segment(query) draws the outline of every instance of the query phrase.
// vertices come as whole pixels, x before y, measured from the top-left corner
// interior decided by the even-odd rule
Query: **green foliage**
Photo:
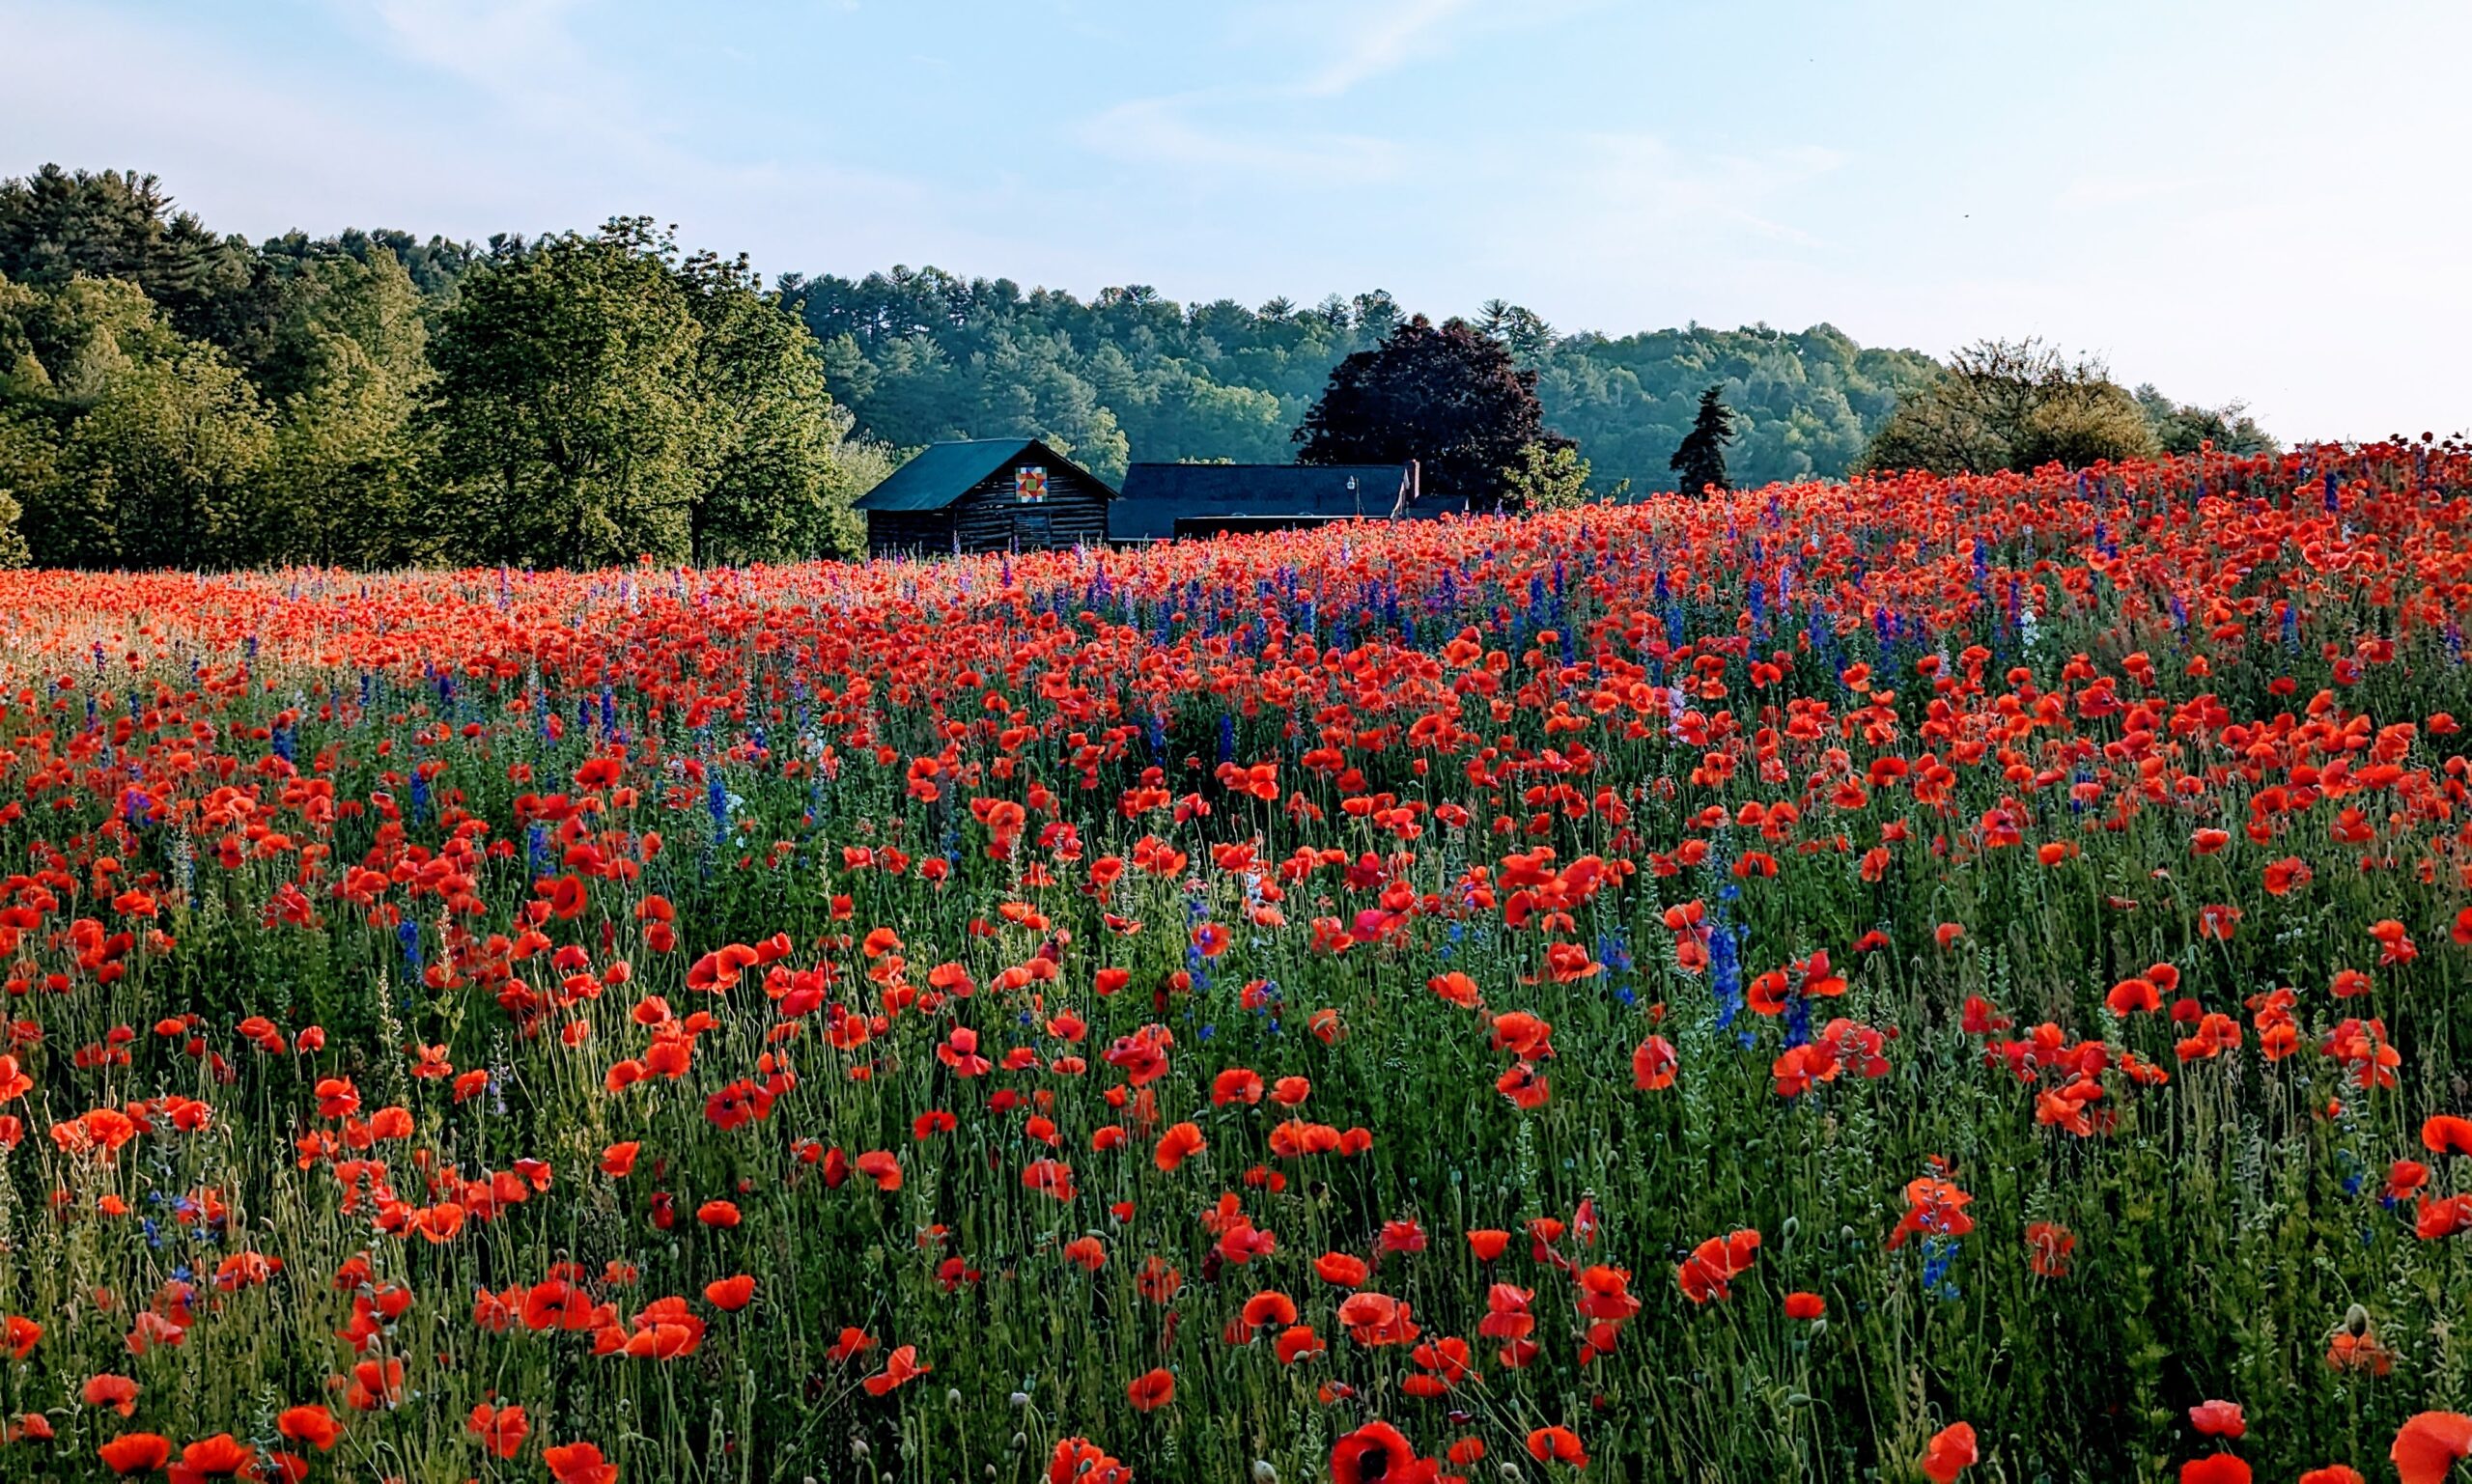
[[[1619,496],[1627,490],[1627,483],[1605,495],[1592,489],[1592,466],[1570,444],[1536,441],[1522,446],[1517,461],[1503,471],[1503,501],[1510,508],[1531,511],[1568,508]]]
[[[1723,386],[1709,386],[1701,395],[1692,430],[1678,446],[1670,462],[1683,491],[1695,493],[1730,489],[1724,448],[1733,439],[1730,413],[1722,401]]]
[[[128,560],[122,517],[161,497],[190,514],[184,530],[140,543],[210,566],[290,561],[352,565],[610,560],[769,561],[859,550],[862,531],[849,505],[887,464],[887,450],[963,436],[1039,436],[1110,481],[1135,461],[1278,462],[1343,361],[1384,346],[1410,320],[1389,293],[1182,305],[1138,283],[1091,297],[926,269],[761,283],[741,261],[685,258],[642,219],[539,239],[498,236],[485,247],[395,230],[289,233],[257,245],[211,232],[148,175],[45,168],[0,186],[0,561],[29,546],[35,562]],[[1470,336],[1499,346],[1540,409],[1534,436],[1504,435],[1454,475],[1432,429],[1403,434],[1377,452],[1424,459],[1434,485],[1544,504],[1583,496],[1582,467],[1621,494],[1673,487],[1703,392],[1713,384],[1730,420],[1722,462],[1730,484],[1835,477],[1869,463],[1979,469],[2200,446],[2239,453],[2272,445],[2240,407],[2192,407],[2048,357],[2023,370],[2033,406],[1986,385],[1962,351],[1948,372],[1919,352],[1862,348],[1833,327],[1564,334],[1529,309],[1495,298],[1481,307]],[[187,441],[216,464],[165,485],[165,441],[153,438],[144,493],[96,447],[127,437],[138,409],[237,419]],[[176,397],[137,368],[204,367],[209,383]],[[73,434],[118,384],[113,439]]]
[[[261,482],[271,449],[271,421],[264,401],[236,365],[214,348],[181,337],[135,284],[75,276],[48,294],[12,285],[0,296],[0,350],[13,363],[0,391],[7,423],[0,434],[0,492],[16,505],[30,556],[44,565],[214,566],[249,560],[266,537]]]
[[[598,235],[493,239],[488,254],[442,238],[359,230],[319,240],[295,232],[258,247],[210,235],[149,177],[46,169],[0,186],[0,564],[232,566],[269,562],[373,567],[485,561],[600,563],[651,554],[666,560],[773,561],[860,550],[863,532],[848,506],[887,465],[882,449],[846,440],[853,419],[830,402],[816,343],[740,260],[685,259],[644,220],[619,220]],[[1104,452],[1111,416],[1066,386],[1022,418],[1076,420]]]
[[[697,418],[700,492],[692,507],[693,551],[703,561],[781,561],[819,553],[857,555],[864,551],[864,524],[848,505],[881,475],[857,485],[836,456],[851,420],[831,405],[812,338],[800,322],[783,313],[744,266],[697,257],[684,267],[700,331],[694,390],[701,406]]]
[[[1399,305],[1379,291],[1304,308],[1282,296],[1250,310],[1229,299],[1181,306],[1141,286],[1106,290],[1087,303],[1060,291],[1025,292],[1010,279],[964,279],[938,269],[898,267],[857,279],[794,280],[786,297],[825,344],[829,385],[867,435],[903,447],[957,436],[1040,435],[1083,449],[1081,426],[1040,425],[1041,403],[1110,413],[1134,462],[1172,462],[1192,458],[1279,462],[1293,452],[1287,438],[1343,357],[1378,346],[1399,322]],[[1473,323],[1506,347],[1519,369],[1534,372],[1545,423],[1575,441],[1599,475],[1643,490],[1673,488],[1669,457],[1691,427],[1700,391],[1716,379],[1735,416],[1732,476],[1752,484],[1846,473],[1902,395],[1936,373],[1936,363],[1916,351],[1866,350],[1827,324],[1793,335],[1759,326],[1726,332],[1698,325],[1615,339],[1592,333],[1563,335],[1528,309],[1492,299]],[[1035,362],[1042,390],[1027,407],[1001,374]],[[1104,451],[1089,462],[1110,478],[1121,469]],[[1079,382],[1088,401],[1063,387]]]
[[[632,562],[639,553],[673,562],[689,555],[694,478],[697,343],[702,333],[684,290],[640,223],[615,222],[599,235],[560,234],[501,251],[464,282],[436,343],[438,470],[467,503],[479,552],[488,559],[521,565],[584,567]]]
[[[2233,402],[2216,409],[2173,402],[2149,382],[2138,386],[2132,394],[2162,450],[2174,455],[2195,453],[2210,442],[2216,452],[2246,455],[2278,451],[2280,445],[2248,415],[2244,404]]]
[[[2140,404],[2094,361],[2068,362],[2037,340],[2018,342],[1982,341],[1954,352],[1944,369],[1901,402],[1865,454],[1864,466],[1877,470],[1918,468],[1942,473],[2029,470],[2054,462],[2070,467],[2151,456],[2160,450],[2156,434]]]
[[[195,569],[248,564],[258,559],[269,534],[261,482],[272,451],[272,422],[264,402],[237,367],[212,348],[189,343],[169,356],[118,368],[105,378],[97,401],[77,421],[64,444],[57,501],[44,509],[41,527],[51,546],[42,559],[67,565]]]
[[[193,214],[174,211],[171,198],[154,176],[117,171],[71,172],[48,163],[28,178],[0,181],[0,275],[38,287],[57,287],[80,276],[126,279],[136,284],[187,333],[203,333],[213,304],[246,286],[251,276],[250,256],[244,242],[213,237]]]
[[[407,275],[388,258],[306,327],[305,384],[285,403],[271,474],[280,534],[274,556],[283,560],[366,569],[421,564],[444,555],[444,529],[424,484],[421,454],[428,444],[417,415],[430,378],[422,349],[423,334]]]

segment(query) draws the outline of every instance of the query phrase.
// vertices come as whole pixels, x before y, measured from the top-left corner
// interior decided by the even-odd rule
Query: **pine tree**
[[[1710,490],[1730,490],[1724,450],[1733,438],[1730,410],[1722,402],[1722,386],[1711,385],[1702,392],[1693,426],[1670,461],[1670,467],[1679,475],[1679,488],[1684,493],[1699,494]]]

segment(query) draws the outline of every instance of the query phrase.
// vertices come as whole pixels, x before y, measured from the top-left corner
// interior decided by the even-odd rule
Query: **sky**
[[[1942,352],[1977,338],[2036,336],[2190,402],[2243,402],[2285,440],[2472,428],[2472,94],[2449,74],[2472,49],[2472,5],[2195,0],[0,0],[0,176],[58,163],[151,171],[212,228],[252,237],[380,226],[475,240],[643,214],[676,225],[686,246],[748,252],[761,271],[855,276],[900,263],[1077,292],[1144,283],[1180,301],[1318,299],[1380,287],[1436,319],[1503,297],[1567,330],[1833,323],[1861,342]]]

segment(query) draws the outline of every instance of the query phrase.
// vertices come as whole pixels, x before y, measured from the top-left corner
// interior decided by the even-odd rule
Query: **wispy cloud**
[[[1418,56],[1446,47],[1448,23],[1475,10],[1475,0],[1389,0],[1364,13],[1342,14],[1342,28],[1335,40],[1340,53],[1321,71],[1306,80],[1300,90],[1308,96],[1329,98],[1342,96],[1362,82],[1394,70]]]
[[[632,88],[618,75],[597,64],[573,26],[583,0],[343,0],[347,14],[374,26],[380,42],[402,61],[452,79],[478,93],[490,105],[508,117],[560,131],[595,130],[608,143],[642,149],[653,137],[632,123],[643,114]]]
[[[1449,58],[1480,32],[1531,25],[1599,0],[1316,0],[1250,8],[1229,22],[1228,42],[1253,60],[1245,65],[1261,81],[1133,98],[1106,108],[1076,129],[1082,142],[1110,157],[1192,170],[1276,178],[1285,183],[1324,187],[1396,177],[1414,151],[1358,126],[1332,126],[1335,116],[1355,125],[1361,113],[1338,108],[1357,89],[1416,64]]]

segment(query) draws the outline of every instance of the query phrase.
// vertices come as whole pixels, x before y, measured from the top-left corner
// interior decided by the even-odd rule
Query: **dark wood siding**
[[[941,511],[868,513],[869,546],[872,554],[984,552],[1106,545],[1108,490],[1070,465],[1050,462],[1046,499],[1029,505],[1016,500],[1014,465],[1010,463]]]

